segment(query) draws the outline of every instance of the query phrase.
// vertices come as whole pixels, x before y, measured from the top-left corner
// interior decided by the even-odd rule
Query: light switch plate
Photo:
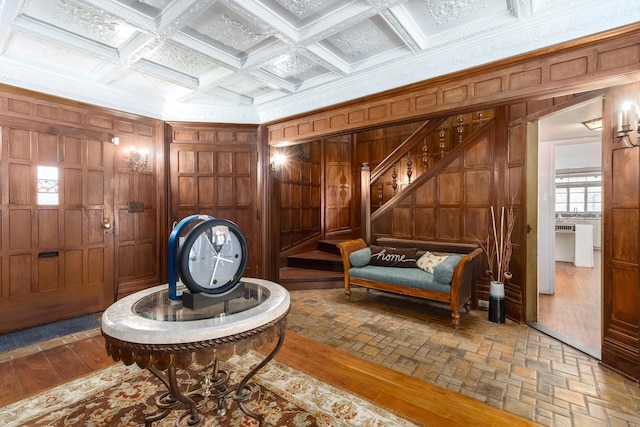
[[[145,208],[144,203],[142,202],[133,202],[133,201],[128,203],[128,212],[132,213],[137,212],[144,212]]]

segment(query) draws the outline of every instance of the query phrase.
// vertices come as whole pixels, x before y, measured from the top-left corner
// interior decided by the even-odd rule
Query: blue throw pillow
[[[362,249],[354,251],[349,254],[349,259],[351,266],[356,267],[362,267],[368,265],[371,258],[371,249],[368,247]]]
[[[447,284],[451,283],[455,269],[462,258],[462,256],[458,255],[453,255],[448,257],[434,268],[433,275],[435,280],[441,283]]]

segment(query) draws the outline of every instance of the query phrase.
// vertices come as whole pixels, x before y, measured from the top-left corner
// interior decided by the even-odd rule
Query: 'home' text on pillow
[[[392,267],[407,267],[411,268],[416,267],[416,256],[417,248],[410,248],[402,249],[381,247],[375,245],[371,245],[371,256],[369,264],[372,265]]]

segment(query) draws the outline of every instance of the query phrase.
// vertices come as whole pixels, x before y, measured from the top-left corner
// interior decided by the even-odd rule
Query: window
[[[59,188],[58,167],[37,166],[37,171],[37,197],[39,205],[58,205],[59,201],[58,198]]]
[[[601,212],[601,171],[566,172],[557,171],[555,183],[556,187],[555,194],[555,213],[579,213],[584,214]]]

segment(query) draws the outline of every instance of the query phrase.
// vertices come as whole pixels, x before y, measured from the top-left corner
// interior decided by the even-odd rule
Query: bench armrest
[[[368,246],[366,242],[361,238],[356,239],[343,242],[337,243],[337,246],[340,250],[343,264],[344,274],[344,278],[345,288],[348,288],[349,284],[349,269],[351,268],[351,264],[349,258],[349,254],[357,250],[363,249]]]
[[[467,303],[468,298],[472,293],[472,289],[475,282],[476,274],[476,259],[484,253],[481,248],[476,248],[476,249],[465,255],[460,261],[455,269],[451,284],[451,305],[453,310],[454,305],[460,307]]]

